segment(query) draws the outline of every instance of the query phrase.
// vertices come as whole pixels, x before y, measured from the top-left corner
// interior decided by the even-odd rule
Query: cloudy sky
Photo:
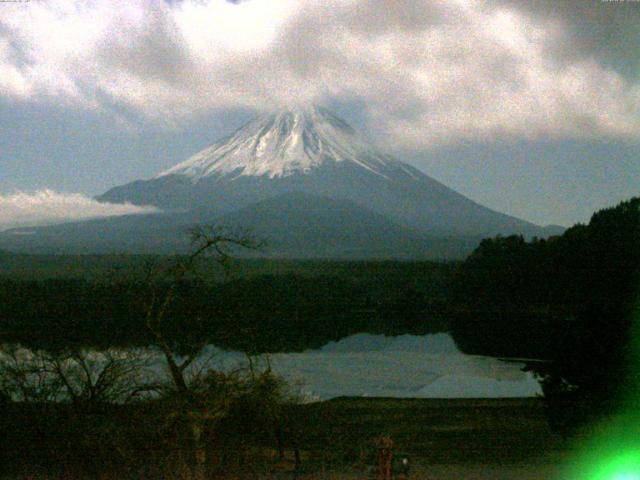
[[[182,160],[240,126],[258,112],[311,102],[329,107],[366,132],[385,149],[480,203],[540,224],[585,222],[592,211],[640,193],[640,1],[548,0],[531,1],[323,0],[94,0],[82,2],[32,0],[20,3],[0,2],[0,226],[41,223],[49,218],[93,216],[135,210],[133,206],[99,206],[89,198],[115,185],[150,176]]]

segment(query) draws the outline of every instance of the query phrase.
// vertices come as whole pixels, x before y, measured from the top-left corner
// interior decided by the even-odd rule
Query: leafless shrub
[[[157,387],[146,381],[145,373],[150,359],[140,351],[110,349],[103,351],[96,351],[81,349],[66,350],[59,352],[50,352],[42,350],[29,350],[16,345],[5,345],[0,354],[0,386],[12,400],[27,402],[56,402],[69,401],[75,404],[122,403],[137,398]]]

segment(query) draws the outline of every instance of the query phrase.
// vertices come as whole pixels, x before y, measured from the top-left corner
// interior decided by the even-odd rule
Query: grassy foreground
[[[382,434],[392,435],[397,451],[405,453],[415,459],[429,464],[468,463],[484,463],[503,464],[532,459],[543,453],[550,453],[561,447],[561,440],[548,429],[541,400],[536,399],[395,399],[339,398],[312,406],[322,412],[323,423],[314,427],[319,437],[309,436],[309,448],[325,448],[336,453],[343,452],[346,461],[350,455],[353,460],[366,460],[375,454],[375,439]]]
[[[394,438],[396,454],[407,454],[413,463],[410,478],[444,479],[449,478],[500,479],[553,478],[554,465],[560,462],[564,454],[563,442],[548,429],[541,400],[537,399],[459,400],[340,398],[329,401],[300,406],[303,421],[295,434],[303,463],[296,476],[293,471],[293,451],[289,442],[285,442],[285,458],[281,458],[268,437],[230,438],[219,451],[227,465],[211,478],[270,478],[331,479],[369,478],[375,470],[376,439],[386,433]],[[162,446],[155,447],[158,436],[151,421],[154,408],[127,407],[108,415],[108,423],[95,414],[86,420],[74,419],[78,427],[96,429],[74,438],[59,436],[60,426],[68,421],[63,412],[41,411],[13,404],[10,422],[5,425],[2,456],[6,466],[3,479],[112,478],[156,478],[160,471],[150,464],[168,458]],[[104,449],[118,434],[120,427],[139,429],[142,433],[133,444],[129,439],[126,447],[141,450],[118,453],[132,455],[136,464],[135,468],[123,468],[114,460],[118,472],[112,471],[110,465],[101,464],[100,458],[111,459],[116,453]],[[87,461],[93,471],[84,471]],[[20,425],[20,415],[27,422]],[[174,479],[183,477],[176,471]],[[233,435],[233,428],[225,434]]]
[[[308,407],[315,410],[321,421],[309,429],[306,446],[308,459],[300,479],[352,480],[376,477],[376,440],[382,433],[391,435],[395,443],[395,455],[407,455],[411,460],[410,478],[430,480],[470,479],[475,480],[560,480],[563,466],[570,454],[568,443],[549,430],[541,399],[396,399],[374,398],[339,398]]]

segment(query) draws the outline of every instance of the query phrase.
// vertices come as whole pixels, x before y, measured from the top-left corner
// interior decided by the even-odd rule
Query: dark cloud
[[[628,78],[635,79],[640,78],[640,2],[630,1],[584,0],[548,0],[526,1],[500,0],[496,4],[524,13],[534,20],[550,25],[556,25],[562,29],[562,40],[552,39],[546,46],[548,53],[559,61],[564,62],[592,59],[619,72]]]
[[[536,1],[446,2],[423,0],[325,0],[253,0],[232,3],[226,0],[185,0],[169,4],[139,0],[115,5],[108,0],[91,0],[91,8],[61,1],[34,4],[23,10],[0,9],[0,88],[4,96],[36,101],[48,96],[84,106],[117,110],[117,103],[148,118],[171,124],[218,109],[247,107],[261,109],[297,103],[363,102],[370,122],[395,143],[416,148],[468,139],[597,137],[640,138],[640,90],[638,44],[640,3]]]

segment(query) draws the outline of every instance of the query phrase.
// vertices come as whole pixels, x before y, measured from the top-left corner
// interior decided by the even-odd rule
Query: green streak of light
[[[622,454],[600,464],[594,473],[589,480],[640,480],[640,452],[635,451]]]
[[[627,354],[627,370],[625,390],[620,409],[617,413],[592,427],[587,435],[577,445],[578,454],[561,480],[640,480],[640,317],[640,304],[634,311],[634,320],[630,333],[631,337]]]

